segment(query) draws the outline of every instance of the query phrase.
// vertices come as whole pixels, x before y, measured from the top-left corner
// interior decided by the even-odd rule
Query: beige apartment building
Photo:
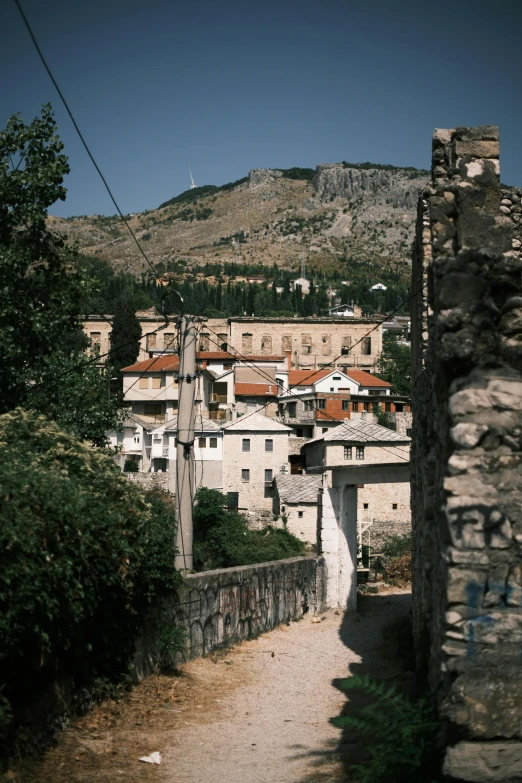
[[[293,369],[317,369],[331,365],[342,369],[357,368],[374,371],[382,347],[382,319],[366,318],[330,317],[263,318],[251,317],[211,318],[201,324],[198,351],[228,351],[248,357],[255,355],[290,355]],[[166,321],[155,308],[136,312],[142,328],[141,348],[137,361],[143,361],[156,353],[177,351],[177,331],[175,319]],[[110,351],[110,334],[112,330],[112,315],[89,315],[84,322],[84,332],[102,356]]]

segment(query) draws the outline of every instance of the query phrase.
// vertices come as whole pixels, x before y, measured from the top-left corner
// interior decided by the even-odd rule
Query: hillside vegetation
[[[156,209],[126,217],[153,263],[165,269],[176,264],[180,273],[211,263],[262,264],[297,271],[304,257],[309,274],[322,272],[328,280],[347,258],[356,263],[375,264],[378,269],[392,271],[405,281],[408,270],[418,193],[428,178],[427,171],[370,163],[341,163],[320,165],[316,169],[254,170],[246,177],[222,186],[208,185],[188,190],[163,203]],[[49,219],[53,230],[63,233],[78,244],[83,253],[107,260],[115,270],[125,270],[135,275],[145,270],[145,263],[119,216],[98,216]]]

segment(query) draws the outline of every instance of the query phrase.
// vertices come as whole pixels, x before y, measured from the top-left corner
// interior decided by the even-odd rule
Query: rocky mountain
[[[186,191],[155,209],[128,216],[129,222],[152,262],[165,266],[180,259],[193,268],[208,262],[229,261],[274,264],[287,268],[297,268],[304,258],[309,270],[322,269],[329,271],[337,267],[341,258],[349,258],[362,262],[369,261],[404,272],[409,263],[414,227],[417,195],[429,176],[427,171],[372,164],[341,163],[318,165],[316,169],[255,170],[242,180],[223,186],[205,186]],[[77,243],[82,251],[109,260],[115,269],[126,269],[138,273],[144,270],[145,264],[127,230],[118,216],[82,216],[64,219],[49,217],[53,228]]]

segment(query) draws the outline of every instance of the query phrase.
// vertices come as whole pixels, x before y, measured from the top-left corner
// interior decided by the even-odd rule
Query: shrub
[[[400,557],[412,552],[412,533],[405,533],[407,534],[389,536],[385,537],[382,552],[385,557]]]
[[[399,586],[405,586],[412,582],[412,557],[410,552],[398,557],[389,558],[384,563],[383,573],[385,580],[392,584]]]
[[[3,499],[3,521],[0,530],[0,692],[16,709],[30,702],[39,688],[58,671],[72,676],[77,684],[87,684],[98,678],[116,680],[125,671],[150,598],[177,583],[174,567],[174,517],[172,507],[155,493],[148,497],[121,474],[109,453],[90,447],[39,414],[19,410],[0,416],[0,493]]]
[[[196,495],[196,505],[194,511],[194,557],[196,570],[204,570],[272,561],[301,555],[304,551],[304,544],[285,529],[277,529],[269,525],[261,530],[250,530],[244,517],[236,512],[227,510],[227,497],[214,489],[200,488]]]
[[[344,715],[333,719],[332,723],[338,727],[349,728],[366,737],[367,758],[363,763],[352,765],[352,770],[356,774],[358,783],[379,783],[383,781],[407,783],[419,783],[423,781],[435,781],[438,776],[434,772],[439,764],[437,749],[437,736],[440,729],[432,707],[425,699],[411,700],[405,695],[397,692],[395,687],[373,681],[368,676],[362,677],[354,676],[341,682],[340,687],[347,692],[358,691],[370,702],[358,709],[354,715]]]
[[[139,468],[138,464],[135,460],[128,458],[125,460],[124,467],[124,472],[138,472]]]

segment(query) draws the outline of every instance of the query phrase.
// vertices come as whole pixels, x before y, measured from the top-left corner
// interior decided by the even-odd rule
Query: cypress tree
[[[142,333],[141,326],[134,310],[133,300],[127,297],[122,297],[117,303],[114,312],[111,336],[111,358],[113,366],[118,370],[134,363],[139,355],[140,347],[140,340]]]

